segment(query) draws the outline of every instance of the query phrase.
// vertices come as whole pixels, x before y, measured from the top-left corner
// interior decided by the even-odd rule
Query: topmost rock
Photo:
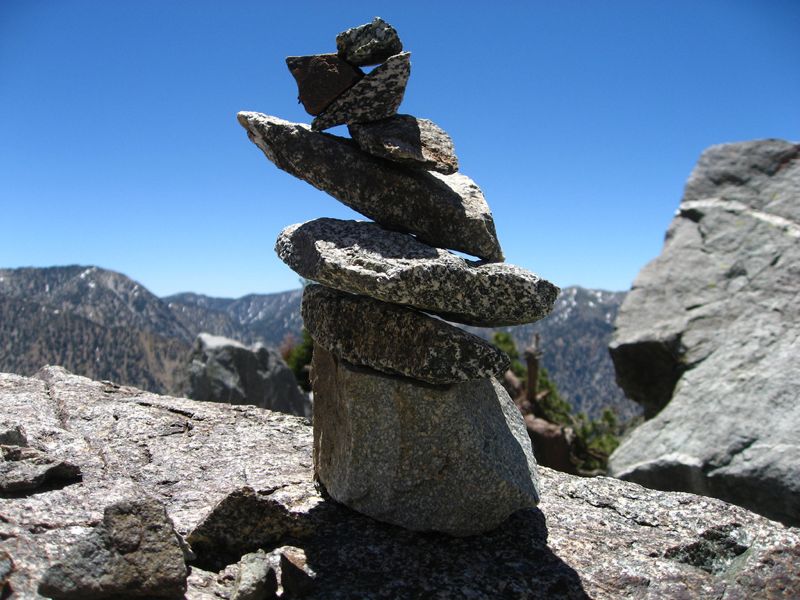
[[[379,17],[375,17],[372,22],[346,30],[337,35],[336,40],[338,55],[350,63],[357,66],[365,66],[379,64],[391,56],[400,53],[404,47],[395,29]]]

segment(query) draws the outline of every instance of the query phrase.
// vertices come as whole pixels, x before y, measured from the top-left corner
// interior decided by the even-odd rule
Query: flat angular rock
[[[501,385],[493,378],[443,387],[423,386],[408,380],[350,368],[321,347],[315,347],[311,380],[314,392],[314,462],[317,477],[334,499],[368,516],[416,531],[440,531],[455,535],[470,535],[492,530],[517,510],[536,506],[539,500],[536,464],[522,416]]]
[[[337,125],[374,121],[395,115],[402,101],[411,70],[410,53],[406,52],[391,57],[385,62],[374,69],[356,84],[343,93],[332,102],[325,111],[314,119],[311,126],[313,130],[321,131]]]
[[[39,489],[54,485],[63,485],[80,480],[81,476],[80,467],[67,461],[60,460],[36,449],[27,447],[0,445],[0,495],[7,494],[20,494],[31,493]]]
[[[391,229],[413,233],[422,241],[434,246],[455,249],[487,260],[502,261],[503,256],[496,234],[492,215],[480,189],[471,179],[459,174],[449,176],[395,166],[361,151],[352,140],[309,131],[307,126],[252,112],[241,112],[237,119],[248,132],[248,136],[277,167],[328,193],[351,208]]]
[[[309,114],[315,116],[321,113],[341,94],[360,80],[364,75],[358,67],[354,67],[334,54],[322,54],[316,55],[286,57],[286,63],[298,86],[298,99]]]
[[[687,183],[681,203],[668,231],[662,253],[641,271],[620,310],[610,348],[620,385],[631,398],[642,404],[649,420],[631,432],[609,459],[613,475],[660,489],[687,491],[718,497],[788,524],[800,526],[800,402],[800,302],[800,144],[779,140],[761,140],[710,147],[704,152]]]
[[[508,356],[488,342],[459,328],[415,310],[357,295],[345,293],[320,285],[308,285],[304,291],[302,310],[303,322],[315,342],[349,363],[366,366],[385,373],[405,376],[432,384],[447,384],[502,375],[510,365]]]
[[[386,230],[373,223],[323,218],[286,227],[278,237],[275,249],[281,259],[301,276],[342,291],[369,296],[385,302],[405,305],[439,315],[451,321],[486,327],[527,323],[543,318],[550,312],[560,289],[527,270],[505,263],[475,264],[442,249],[431,247],[406,234]]]
[[[458,172],[458,160],[455,154],[452,140],[448,134],[430,120],[417,118],[410,115],[395,115],[388,118],[369,123],[352,124],[348,126],[349,133],[362,150],[376,156],[401,163],[447,174]]]
[[[167,598],[182,598],[186,590],[187,570],[183,548],[163,505],[155,500],[122,501],[105,508],[103,522],[68,552],[62,562],[53,565],[45,574],[39,586],[39,593],[59,600],[120,597]]]
[[[336,36],[337,52],[352,65],[365,66],[378,64],[393,55],[400,53],[404,47],[395,29],[379,17],[375,17],[372,22],[348,29]]]
[[[239,562],[239,571],[235,581],[231,600],[271,600],[277,598],[277,591],[278,585],[275,571],[269,561],[268,556],[262,549],[257,552],[244,555]]]

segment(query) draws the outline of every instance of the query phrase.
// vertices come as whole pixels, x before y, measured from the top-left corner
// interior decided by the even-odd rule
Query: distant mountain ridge
[[[88,265],[44,268],[0,269],[0,370],[32,375],[44,364],[59,364],[72,371],[98,379],[108,379],[162,393],[174,392],[179,369],[196,335],[203,331],[251,344],[259,341],[277,347],[288,333],[299,338],[302,327],[300,312],[302,288],[274,294],[252,294],[235,299],[210,297],[194,293],[182,293],[160,298],[123,274]],[[543,362],[567,399],[579,410],[595,415],[605,406],[612,406],[624,418],[638,413],[638,407],[626,399],[614,382],[614,372],[606,349],[624,293],[570,287],[563,290],[551,315],[538,323],[503,329],[511,332],[521,351],[538,332],[544,352]],[[481,336],[489,338],[493,330],[470,329]]]

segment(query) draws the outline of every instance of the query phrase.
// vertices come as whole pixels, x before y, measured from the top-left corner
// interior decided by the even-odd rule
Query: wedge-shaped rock
[[[305,288],[302,307],[303,322],[316,343],[352,364],[367,366],[385,373],[402,375],[433,384],[447,384],[486,378],[504,373],[509,368],[509,359],[507,355],[488,342],[453,325],[411,309],[361,296],[344,293],[321,285],[310,285]]]
[[[492,215],[481,191],[471,179],[460,174],[447,176],[420,170],[409,170],[363,153],[351,140],[309,131],[307,126],[252,112],[241,112],[237,117],[248,132],[248,136],[276,166],[326,192],[353,209],[389,228],[412,233],[430,245],[458,250],[489,260],[502,261],[503,256],[496,234]]]
[[[458,169],[458,160],[455,154],[452,140],[448,134],[430,120],[417,118],[410,115],[395,115],[386,119],[370,123],[354,124],[347,126],[351,136],[365,152],[397,162],[449,174],[455,173]]]
[[[559,291],[553,284],[522,268],[504,263],[475,264],[444,250],[431,247],[406,234],[386,230],[373,223],[322,218],[285,228],[277,238],[276,251],[281,259],[298,274],[333,288],[435,313],[449,320],[479,326],[498,326],[533,322],[547,315],[551,310]]]
[[[350,369],[321,347],[315,347],[312,369],[314,395],[314,463],[317,476],[334,499],[370,517],[418,531],[440,531],[456,535],[467,535],[490,531],[518,509],[535,506],[539,499],[536,465],[521,413],[495,378],[457,384],[446,388],[418,385],[410,380]]]
[[[354,65],[363,66],[378,64],[389,57],[402,51],[403,46],[398,34],[394,28],[379,17],[375,17],[372,22],[352,28],[340,33],[336,37],[337,50],[340,56]]]
[[[340,95],[364,76],[361,70],[349,64],[335,54],[323,54],[304,56],[291,56],[286,58],[287,65],[298,86],[298,99],[309,114],[316,116],[322,112]]]
[[[324,112],[312,121],[312,129],[320,131],[338,125],[374,121],[394,115],[401,104],[410,73],[410,53],[406,52],[391,57],[384,63],[374,69],[356,84],[338,97]]]

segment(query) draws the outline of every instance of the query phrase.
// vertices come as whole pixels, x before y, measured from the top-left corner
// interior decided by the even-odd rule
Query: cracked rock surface
[[[481,338],[443,321],[414,310],[365,297],[341,292],[319,285],[307,285],[304,291],[302,305],[303,322],[315,342],[334,354],[352,364],[370,367],[385,373],[405,376],[432,384],[447,384],[492,377],[501,377],[509,367],[510,360],[506,354]]]
[[[790,524],[800,525],[800,405],[797,400],[800,384],[800,146],[778,139],[713,146],[704,152],[687,183],[684,196],[669,230],[662,254],[642,270],[621,307],[611,348],[619,383],[631,398],[641,403],[650,419],[635,430],[610,458],[611,472],[616,476],[660,489],[689,491],[718,497]]]
[[[502,261],[503,255],[497,237],[491,212],[479,187],[469,178],[461,174],[445,175],[396,165],[363,152],[352,140],[311,131],[308,126],[253,112],[239,112],[238,119],[250,138],[277,167],[327,193],[356,211],[391,229],[413,233],[422,241],[434,246],[455,249],[487,260]]]
[[[191,600],[210,600],[231,597],[244,554],[293,546],[304,551],[304,573],[314,580],[309,599],[448,597],[453,598],[638,598],[711,597],[729,600],[800,596],[800,532],[716,499],[647,489],[632,483],[607,478],[583,479],[539,467],[542,500],[538,508],[519,511],[489,534],[458,539],[442,534],[419,534],[379,522],[338,505],[315,489],[312,480],[312,429],[303,419],[252,407],[234,406],[167,397],[75,376],[50,366],[33,378],[0,374],[0,413],[5,421],[24,428],[30,446],[81,466],[83,480],[64,487],[0,501],[0,590],[10,599],[36,599],[41,576],[101,523],[105,508],[118,501],[150,496],[163,503],[179,534],[194,540],[204,535],[215,544],[192,547],[197,557],[192,560],[185,597]],[[217,540],[228,544],[225,556],[214,555]]]
[[[373,223],[321,218],[285,228],[278,237],[275,249],[280,258],[293,270],[304,277],[339,290],[369,296],[385,302],[405,305],[439,315],[451,321],[485,327],[528,323],[541,319],[551,311],[560,289],[529,271],[507,263],[476,264],[447,251],[429,246],[408,235],[384,229]]]

